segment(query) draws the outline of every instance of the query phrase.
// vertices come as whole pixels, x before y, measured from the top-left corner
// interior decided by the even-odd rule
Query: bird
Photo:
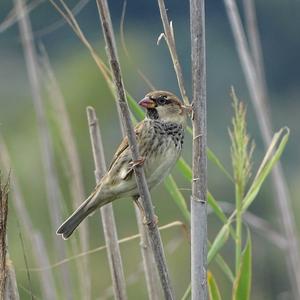
[[[137,124],[134,129],[139,150],[140,159],[133,162],[127,136],[125,137],[118,148],[106,173],[89,196],[75,211],[58,229],[56,233],[67,240],[83,220],[99,208],[117,199],[128,197],[133,197],[138,207],[144,215],[143,207],[138,200],[139,196],[135,177],[133,173],[135,165],[143,165],[145,175],[149,189],[151,189],[161,183],[171,170],[180,156],[182,150],[184,139],[184,133],[187,122],[187,117],[191,111],[191,107],[183,104],[173,93],[166,91],[150,91],[138,104],[147,111],[144,120]]]

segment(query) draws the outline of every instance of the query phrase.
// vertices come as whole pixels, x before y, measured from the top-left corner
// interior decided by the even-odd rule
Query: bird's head
[[[148,118],[153,119],[160,120],[164,122],[170,122],[182,124],[186,123],[186,118],[191,109],[190,107],[186,107],[175,95],[169,92],[165,91],[152,91],[145,96],[138,104],[146,109]]]

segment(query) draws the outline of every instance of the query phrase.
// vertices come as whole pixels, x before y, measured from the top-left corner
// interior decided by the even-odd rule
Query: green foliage
[[[282,128],[276,133],[275,133],[268,149],[262,161],[254,179],[246,195],[243,200],[243,204],[242,209],[244,213],[251,204],[257,195],[260,190],[262,185],[274,166],[280,158],[284,150],[288,140],[289,136],[289,128]]]
[[[208,255],[208,263],[216,262],[233,285],[233,300],[248,299],[250,298],[251,281],[252,247],[249,231],[245,248],[242,253],[242,234],[243,214],[255,199],[261,188],[265,180],[270,173],[273,167],[280,158],[287,143],[289,136],[289,130],[286,128],[281,129],[275,134],[255,176],[247,192],[246,188],[251,176],[252,156],[254,148],[253,143],[251,143],[246,129],[246,110],[243,104],[238,101],[233,89],[232,94],[234,113],[234,117],[232,123],[232,128],[229,132],[232,144],[231,149],[232,164],[234,177],[232,178],[215,155],[209,150],[210,161],[211,159],[221,172],[233,182],[235,190],[235,200],[236,206],[230,217],[228,218],[217,201],[209,191],[207,195],[207,200],[214,213],[224,224],[219,231],[209,248]],[[236,271],[234,275],[230,268],[219,252],[229,239],[230,232],[236,246],[235,250],[236,260]],[[177,168],[187,180],[192,181],[192,170],[188,163],[181,157],[177,164]],[[221,299],[217,286],[212,274],[208,272],[208,283],[210,299]],[[233,232],[232,223],[235,217],[235,232]],[[189,288],[185,293],[189,296]],[[176,187],[175,181],[172,187]],[[184,201],[181,197],[179,201]]]

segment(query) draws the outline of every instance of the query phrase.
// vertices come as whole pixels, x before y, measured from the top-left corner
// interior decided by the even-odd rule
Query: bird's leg
[[[150,225],[152,223],[151,221],[149,222],[147,221],[145,211],[143,206],[139,200],[139,197],[133,197],[134,201],[140,212],[142,217],[142,223],[145,225]],[[155,214],[154,217],[154,221],[153,223],[156,225],[158,224],[158,218]]]

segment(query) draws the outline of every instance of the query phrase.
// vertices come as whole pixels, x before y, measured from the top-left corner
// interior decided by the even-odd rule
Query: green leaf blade
[[[221,229],[217,235],[211,246],[209,250],[207,260],[209,265],[209,263],[213,260],[220,250],[224,245],[228,239],[230,232],[230,223],[226,223]]]
[[[263,183],[271,171],[274,166],[280,158],[285,148],[289,138],[289,130],[286,128],[282,128],[281,130],[274,134],[273,138],[268,149],[259,169],[246,195],[243,200],[243,209],[242,207],[243,213],[251,205],[260,190]],[[276,150],[275,149],[277,144],[279,144]]]

